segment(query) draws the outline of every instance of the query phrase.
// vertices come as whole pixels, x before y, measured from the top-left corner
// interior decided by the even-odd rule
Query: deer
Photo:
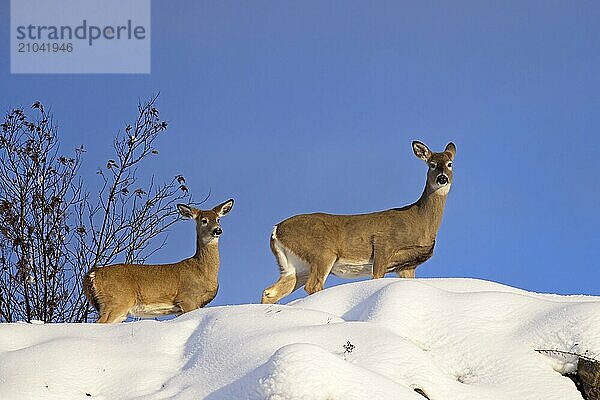
[[[427,179],[423,193],[417,201],[404,207],[357,215],[339,215],[323,213],[302,214],[293,216],[274,226],[270,239],[270,246],[280,270],[280,277],[274,284],[263,291],[261,303],[273,304],[303,286],[309,295],[322,290],[326,279],[331,274],[344,278],[371,277],[375,279],[382,278],[386,273],[395,272],[400,278],[414,278],[416,268],[432,256],[446,201],[453,180],[452,165],[456,151],[455,145],[450,141],[443,152],[433,152],[421,141],[412,141],[413,154],[428,165]]]
[[[230,199],[210,210],[201,210],[188,205],[177,204],[178,213],[184,218],[194,220],[196,224],[196,251],[193,256],[172,264],[149,265],[139,264],[117,264],[92,268],[84,277],[83,288],[85,295],[92,306],[97,310],[99,317],[96,323],[121,323],[129,316],[142,318],[173,314],[179,315],[205,306],[215,298],[218,290],[218,276],[220,264],[219,247],[219,239],[223,232],[220,223],[220,218],[229,213],[233,206],[234,200]]]

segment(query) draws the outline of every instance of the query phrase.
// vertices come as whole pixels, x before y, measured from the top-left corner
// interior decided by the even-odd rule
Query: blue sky
[[[597,259],[600,131],[600,3],[585,1],[504,1],[409,2],[399,1],[189,1],[152,2],[152,73],[148,75],[11,75],[9,57],[0,57],[0,108],[1,112],[39,100],[50,106],[59,122],[64,150],[83,144],[88,148],[83,173],[93,181],[96,168],[108,159],[113,136],[134,115],[136,102],[160,91],[160,109],[171,125],[159,142],[160,156],[150,170],[164,179],[183,172],[197,199],[212,190],[211,205],[233,196],[237,204],[222,223],[220,291],[212,305],[259,302],[262,290],[276,280],[279,272],[267,243],[273,224],[301,212],[360,213],[401,206],[416,200],[422,192],[427,167],[411,153],[410,141],[417,138],[438,151],[449,141],[457,143],[454,178],[434,257],[417,269],[417,277],[471,277],[491,280],[539,292],[600,294],[600,271]],[[182,220],[171,230],[167,246],[151,261],[168,263],[194,254],[194,224]],[[9,1],[1,0],[0,13],[0,54],[9,55]],[[327,287],[349,281],[330,277]],[[301,290],[283,301],[306,295]]]

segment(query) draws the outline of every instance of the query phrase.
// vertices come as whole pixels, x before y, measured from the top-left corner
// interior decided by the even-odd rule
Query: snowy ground
[[[117,325],[73,324],[36,325],[32,324],[0,324],[0,400],[45,399],[268,399],[272,400],[331,399],[404,399],[425,400],[413,388],[420,388],[431,400],[582,399],[571,380],[560,375],[576,369],[575,360],[549,357],[535,352],[537,348],[571,350],[578,352],[600,353],[600,297],[541,295],[489,282],[466,279],[425,279],[405,280],[389,278],[337,286],[288,305],[246,305],[206,308],[169,321],[144,321]]]

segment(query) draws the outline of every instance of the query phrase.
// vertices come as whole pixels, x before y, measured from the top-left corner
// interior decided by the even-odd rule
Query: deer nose
[[[442,174],[437,177],[436,182],[441,185],[444,185],[448,183],[448,177],[446,175]]]
[[[212,233],[213,236],[216,237],[220,236],[222,233],[222,229],[219,227],[218,227],[214,229]]]

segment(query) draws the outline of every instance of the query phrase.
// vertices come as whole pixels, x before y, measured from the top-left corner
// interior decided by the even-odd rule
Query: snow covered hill
[[[0,400],[47,399],[240,399],[301,400],[404,399],[425,400],[414,388],[421,389],[431,400],[488,399],[570,400],[582,398],[572,382],[560,373],[576,370],[575,359],[553,358],[533,351],[540,348],[600,353],[600,297],[544,295],[524,291],[490,282],[467,279],[425,279],[405,280],[388,278],[336,286],[287,305],[241,305],[201,309],[170,321],[144,321],[114,325],[76,324],[0,324]]]

